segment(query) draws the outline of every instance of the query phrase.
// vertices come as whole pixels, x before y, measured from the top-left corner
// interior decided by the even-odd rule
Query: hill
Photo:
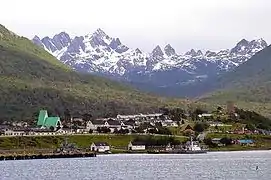
[[[120,113],[155,112],[159,107],[166,106],[175,106],[183,104],[183,101],[171,99],[162,98],[142,93],[128,86],[99,77],[92,75],[80,74],[76,73],[40,47],[35,45],[29,40],[23,37],[20,37],[7,29],[0,24],[0,116],[0,120],[29,120],[34,118],[39,109],[45,108],[53,114],[63,116],[64,109],[69,109],[73,116],[77,116],[87,112],[97,116],[113,115]]]
[[[200,98],[202,101],[209,102],[217,102],[224,103],[229,100],[235,102],[240,106],[249,108],[270,116],[271,114],[271,95],[270,97],[271,89],[271,46],[268,47],[257,53],[250,59],[235,69],[234,71],[226,73],[211,84],[209,84],[211,89],[218,89],[214,93],[210,93]]]

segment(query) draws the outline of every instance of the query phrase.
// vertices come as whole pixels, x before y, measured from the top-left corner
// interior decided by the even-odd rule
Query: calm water
[[[138,154],[134,155],[109,155],[99,156],[95,158],[73,159],[32,160],[12,161],[4,161],[0,162],[0,180],[49,180],[53,179],[62,180],[91,180],[89,179],[98,180],[139,180],[143,179],[148,180],[164,179],[175,180],[185,179],[183,180],[193,179],[197,180],[204,179],[217,179],[242,180],[246,179],[271,180],[271,151],[258,151],[256,152],[215,152],[206,154],[192,155],[142,155]],[[256,170],[255,166],[259,166],[259,170]]]

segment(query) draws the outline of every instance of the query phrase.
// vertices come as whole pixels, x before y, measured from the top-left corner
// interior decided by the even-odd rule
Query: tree
[[[89,133],[92,134],[93,132],[93,130],[91,129],[89,129]]]
[[[220,106],[217,107],[217,112],[219,112],[223,110],[224,109]]]
[[[254,125],[250,123],[246,124],[246,129],[253,131],[256,129],[255,125]]]
[[[209,127],[208,126],[206,123],[196,123],[194,127],[194,129],[195,131],[200,133],[201,132],[202,132]]]
[[[231,145],[232,143],[232,139],[225,137],[223,137],[220,141],[221,143],[227,145]]]
[[[204,141],[204,143],[210,147],[218,147],[216,146],[218,145],[213,143],[211,138],[205,138]]]
[[[85,127],[87,123],[89,121],[90,121],[93,116],[91,115],[93,114],[85,113],[83,114],[83,118],[82,118],[84,122]]]
[[[70,109],[65,109],[64,114],[64,121],[66,122],[70,122],[71,118],[71,114],[69,110]]]

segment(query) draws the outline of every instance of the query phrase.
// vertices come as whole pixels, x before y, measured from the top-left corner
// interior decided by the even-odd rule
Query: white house
[[[26,134],[24,130],[17,130],[7,129],[5,130],[4,131],[4,135],[7,136],[21,136],[26,135]]]
[[[144,142],[130,142],[128,145],[128,150],[136,151],[137,150],[145,150],[146,149],[145,144]]]
[[[104,123],[105,125],[104,121],[100,120],[91,120],[93,121],[88,121],[86,125],[86,128],[88,132],[90,129],[93,130],[97,130],[98,127],[104,127]]]
[[[214,114],[204,113],[203,114],[199,114],[198,116],[199,118],[204,117],[212,117],[213,115]]]
[[[110,129],[112,133],[113,132],[114,132],[115,129],[120,130],[122,126],[122,124],[118,121],[112,119],[108,119],[110,120],[105,121],[104,126]]]
[[[92,143],[90,147],[91,149],[91,151],[104,152],[110,151],[110,147],[108,143],[106,142],[96,142]]]

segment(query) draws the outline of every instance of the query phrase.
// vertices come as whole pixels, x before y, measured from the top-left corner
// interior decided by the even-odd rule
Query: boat
[[[185,148],[182,152],[182,154],[198,154],[207,153],[207,149],[203,149],[200,145],[199,142],[195,141],[192,140],[192,137],[190,137],[190,141],[187,142]]]
[[[172,148],[170,147],[172,146],[168,145],[165,150],[154,150],[146,151],[150,154],[202,154],[207,153],[207,149],[203,149],[200,145],[199,142],[195,141],[192,140],[192,137],[190,137],[190,141],[187,142],[184,146],[184,147],[176,149],[177,148]]]

